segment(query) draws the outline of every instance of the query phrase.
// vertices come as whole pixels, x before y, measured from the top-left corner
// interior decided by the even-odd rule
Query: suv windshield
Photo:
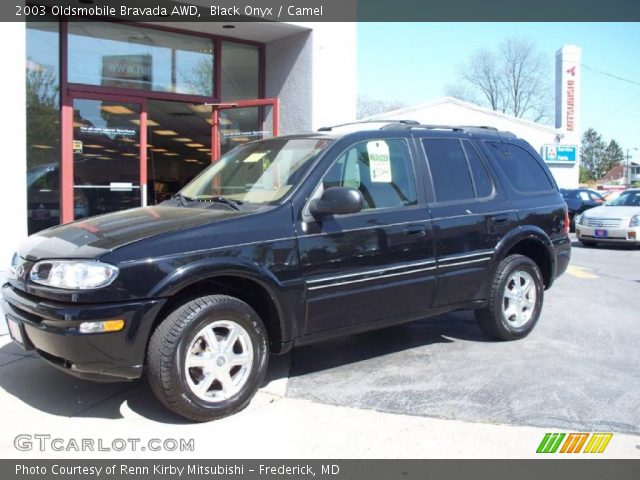
[[[293,139],[271,139],[248,144],[233,150],[205,170],[193,180],[180,192],[183,197],[189,200],[205,201],[222,197],[240,203],[270,204],[277,201],[296,185],[307,170],[313,159],[333,141],[333,140],[313,138],[297,138]]]
[[[640,206],[640,191],[626,191],[621,194],[615,199],[607,203],[607,205],[612,206]]]

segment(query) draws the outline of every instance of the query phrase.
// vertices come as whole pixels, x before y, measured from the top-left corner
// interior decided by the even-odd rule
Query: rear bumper
[[[64,304],[42,301],[17,290],[7,284],[2,287],[2,306],[6,316],[23,327],[25,349],[33,349],[39,356],[54,366],[74,376],[97,381],[114,381],[131,380],[141,377],[143,370],[145,351],[151,328],[158,313],[164,304],[165,299],[143,300],[125,303],[90,305]],[[81,334],[78,329],[81,322],[106,320],[123,319],[126,323],[124,329],[118,332],[109,333]]]
[[[554,242],[555,259],[556,259],[555,265],[555,269],[554,280],[564,273],[566,271],[570,261],[571,255],[571,242],[569,238],[565,237]]]

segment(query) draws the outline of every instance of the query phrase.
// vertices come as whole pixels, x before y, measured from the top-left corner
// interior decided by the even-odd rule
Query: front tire
[[[476,311],[476,318],[481,329],[491,337],[501,340],[513,340],[525,337],[532,331],[539,318],[543,302],[544,284],[537,264],[527,257],[522,255],[511,255],[501,261],[496,270],[494,279],[491,285],[487,307]]]
[[[189,420],[204,422],[228,416],[245,408],[263,382],[268,366],[268,347],[267,334],[263,324],[256,312],[247,304],[235,298],[223,295],[212,295],[194,299],[182,305],[173,312],[157,327],[150,340],[147,356],[149,382],[154,393],[163,404],[175,413]]]

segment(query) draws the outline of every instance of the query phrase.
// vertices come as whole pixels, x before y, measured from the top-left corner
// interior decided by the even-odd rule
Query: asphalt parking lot
[[[11,439],[20,432],[48,432],[59,435],[89,434],[122,435],[128,431],[143,435],[194,436],[199,439],[199,456],[234,457],[297,457],[437,456],[520,457],[534,454],[541,433],[550,428],[556,431],[610,431],[626,435],[627,441],[610,447],[621,457],[640,456],[640,363],[637,303],[640,280],[640,249],[601,247],[586,249],[575,242],[570,269],[546,294],[542,320],[530,336],[517,342],[493,342],[477,328],[472,312],[461,312],[296,349],[290,355],[272,359],[269,382],[246,411],[227,419],[203,425],[189,424],[169,413],[154,399],[146,383],[96,384],[71,378],[12,346],[6,335],[0,337],[0,400],[4,408],[0,417],[5,435],[0,443],[0,456],[11,457],[17,453]],[[211,440],[213,434],[231,441]],[[273,439],[266,446],[262,434]]]
[[[530,337],[514,342],[493,342],[476,325],[473,312],[460,312],[298,349],[292,353],[292,366],[287,395],[326,403],[391,412],[451,419],[584,430],[604,430],[640,434],[640,316],[637,302],[640,290],[640,249],[621,247],[584,248],[574,239],[570,269],[546,292],[542,317]]]

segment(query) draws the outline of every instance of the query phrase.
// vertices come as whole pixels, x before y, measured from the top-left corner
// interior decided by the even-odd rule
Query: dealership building
[[[3,23],[6,68],[3,77],[5,105],[12,113],[10,122],[5,120],[5,141],[10,147],[0,180],[4,196],[3,221],[5,228],[0,256],[4,271],[17,244],[25,236],[52,225],[84,217],[137,206],[153,205],[167,198],[209,164],[236,145],[259,138],[316,129],[327,124],[351,121],[356,117],[356,23],[288,23],[266,22],[210,23],[127,23],[115,21]]]

